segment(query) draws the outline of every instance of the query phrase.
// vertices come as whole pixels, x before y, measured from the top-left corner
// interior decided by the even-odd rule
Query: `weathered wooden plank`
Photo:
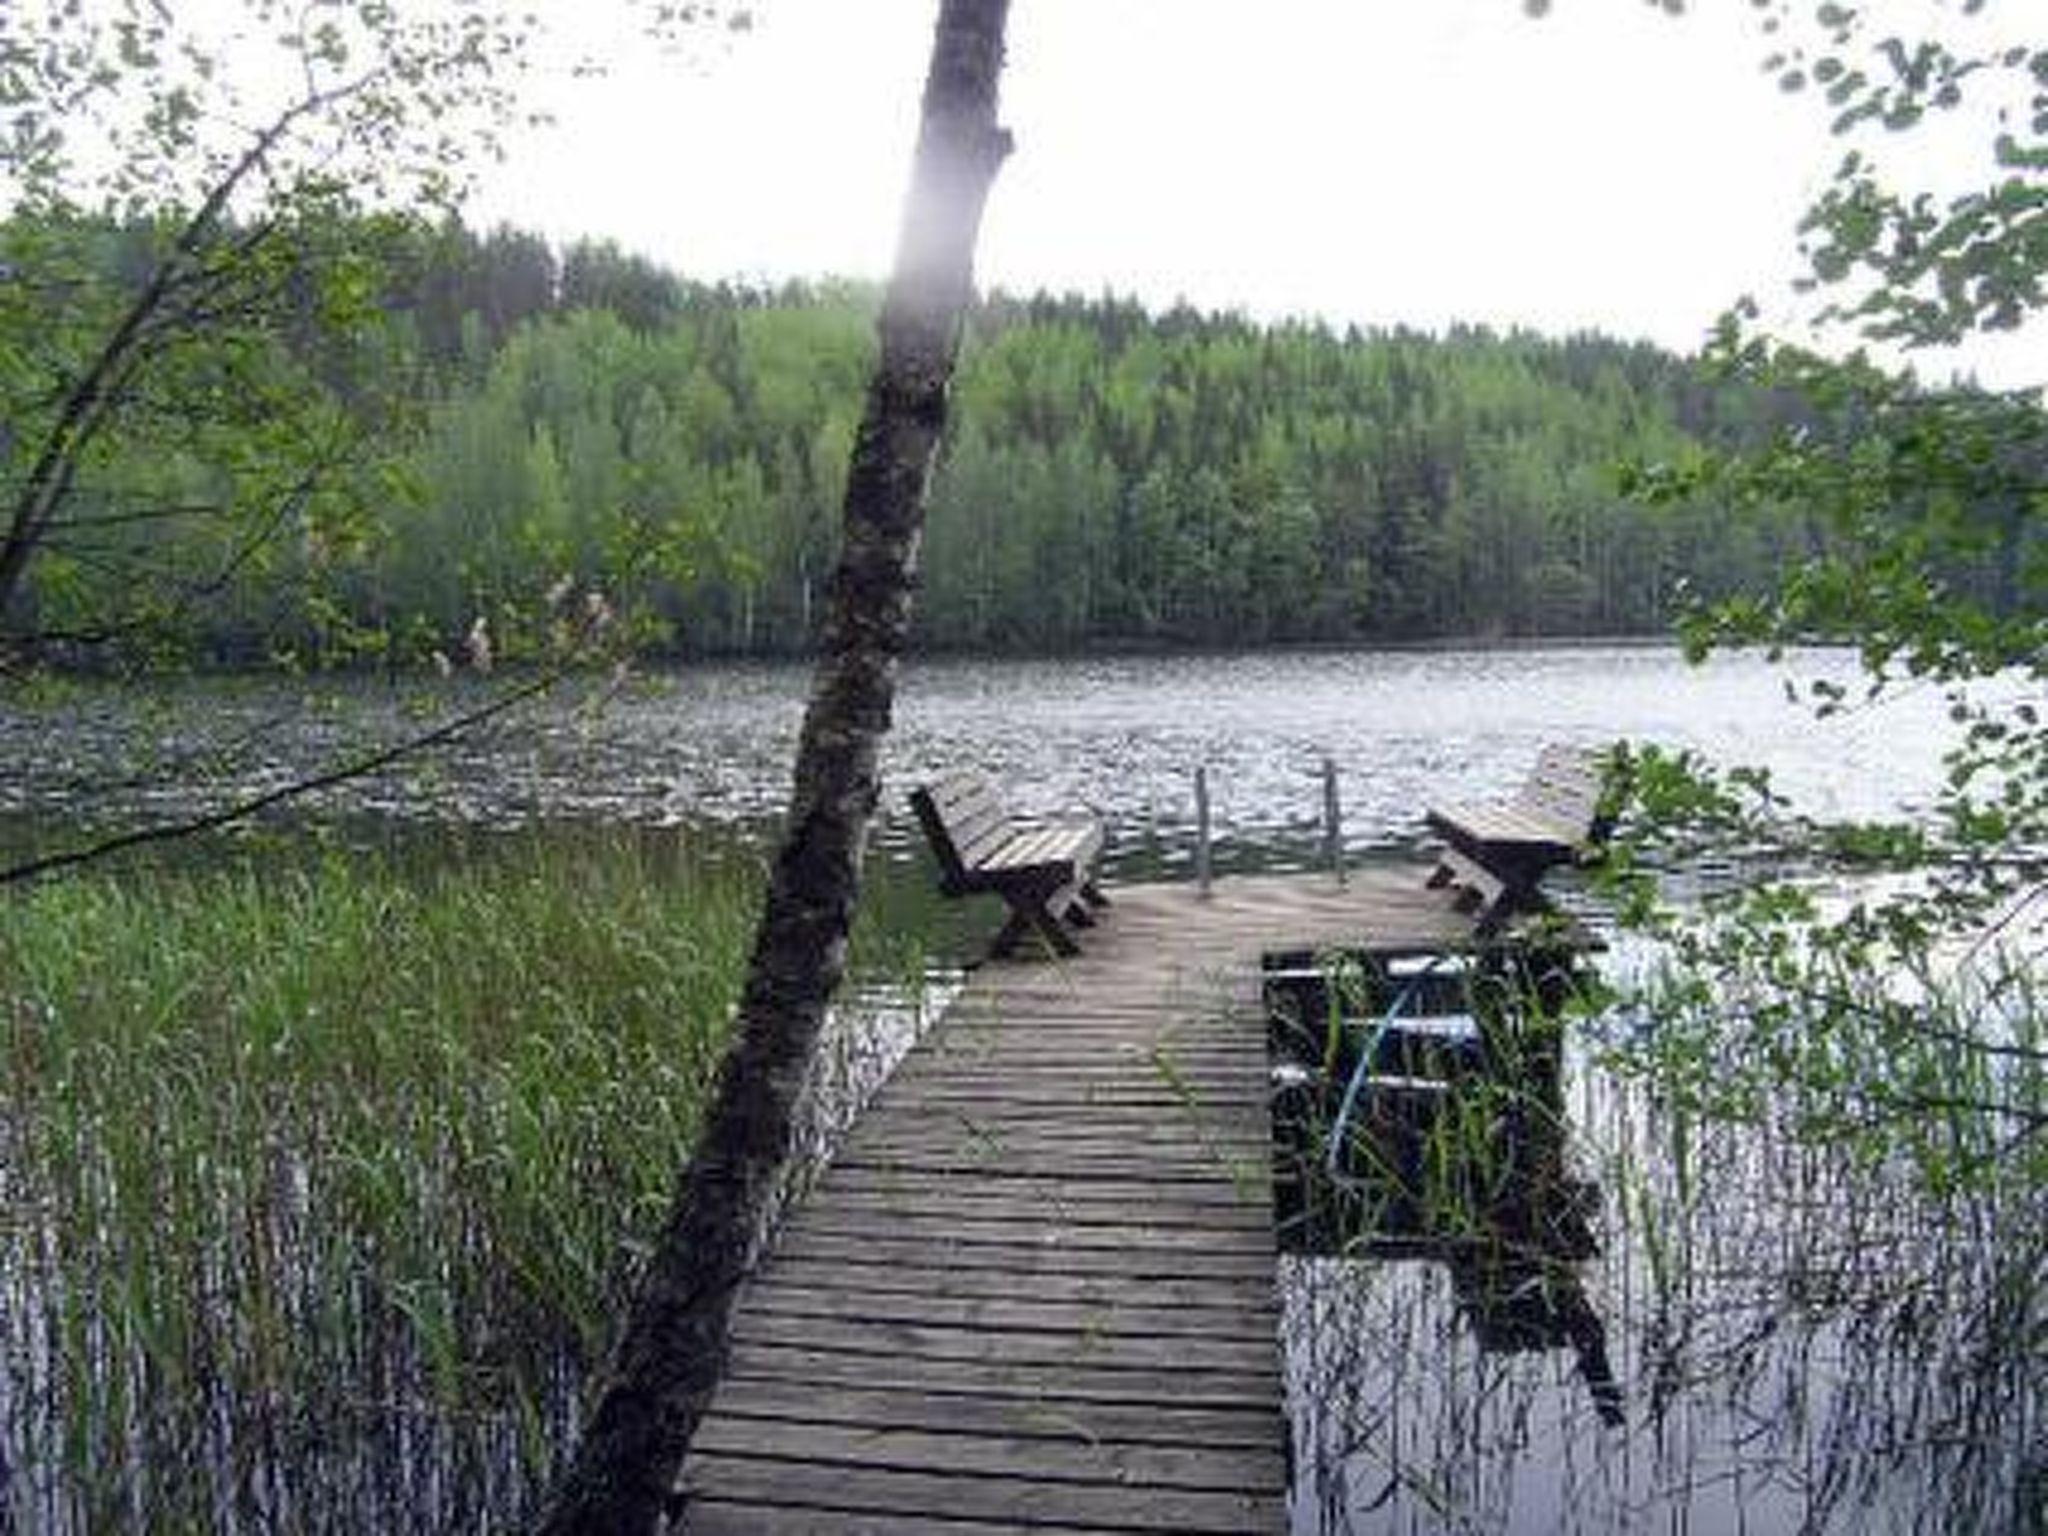
[[[1000,1051],[1040,1056],[1091,1059],[1104,1055],[1129,1060],[1148,1060],[1162,1054],[1240,1061],[1260,1056],[1263,1039],[1260,1021],[1247,1017],[1240,1028],[1191,1034],[1185,1029],[1181,1010],[1164,1010],[1152,1016],[1099,1014],[1070,1019],[1041,1015],[1028,1019],[1014,1011],[982,1017],[949,1017],[945,1024],[912,1049],[911,1059],[950,1059],[959,1055]]]
[[[1127,1026],[1119,1029],[1056,1025],[1026,1037],[1007,1031],[957,1032],[914,1048],[903,1069],[927,1062],[952,1072],[970,1073],[977,1069],[1042,1071],[1053,1074],[1073,1071],[1156,1074],[1164,1070],[1209,1071],[1237,1076],[1249,1070],[1256,1075],[1265,1066],[1265,1040],[1263,1027],[1255,1038],[1192,1040],[1168,1034],[1149,1035]]]
[[[951,1301],[983,1297],[1008,1301],[1024,1295],[1038,1301],[1133,1305],[1169,1309],[1192,1320],[1190,1326],[1206,1326],[1202,1314],[1221,1312],[1236,1319],[1272,1310],[1272,1284],[1268,1276],[1167,1277],[1135,1282],[1120,1274],[1094,1275],[1042,1270],[1030,1275],[1028,1287],[1018,1285],[1018,1271],[1006,1268],[978,1269],[920,1263],[870,1264],[853,1258],[805,1259],[779,1254],[755,1283],[756,1287],[811,1291],[854,1298],[895,1293]]]
[[[1131,1220],[1098,1224],[1055,1214],[1036,1221],[992,1219],[861,1209],[843,1211],[834,1201],[829,1209],[821,1209],[808,1225],[812,1231],[858,1237],[907,1237],[942,1247],[964,1248],[980,1244],[1034,1243],[1051,1249],[1173,1252],[1213,1247],[1220,1234],[1215,1228],[1200,1224],[1184,1226]]]
[[[1042,1092],[1035,1092],[1035,1075],[1021,1067],[1017,1072],[959,1071],[929,1071],[886,1083],[872,1101],[874,1112],[899,1112],[936,1104],[943,1097],[1005,1097],[1071,1117],[1073,1106],[1084,1099],[1100,1103],[1119,1093],[1154,1095],[1161,1090],[1177,1090],[1175,1098],[1186,1097],[1197,1108],[1209,1104],[1242,1120],[1262,1112],[1266,1072],[1248,1061],[1236,1080],[1219,1072],[1212,1081],[1182,1079],[1169,1062],[1164,1069],[1139,1073],[1107,1068],[1098,1078],[1052,1076]]]
[[[1207,1191],[1222,1181],[1246,1206],[1255,1207],[1267,1199],[1270,1174],[1269,1158],[1247,1154],[1240,1157],[1198,1152],[1182,1156],[1148,1158],[1142,1170],[1148,1181],[1171,1199],[1177,1190],[1197,1189]],[[1062,1149],[1056,1142],[1032,1146],[1009,1145],[1003,1151],[1004,1174],[1026,1173],[1081,1182],[1129,1178],[1134,1171],[1131,1159],[1120,1149]],[[863,1156],[860,1167],[879,1173],[973,1180],[988,1172],[988,1153],[956,1147],[900,1146]]]
[[[947,1077],[900,1088],[897,1095],[915,1093],[924,1109],[935,1110],[958,1104],[972,1115],[976,1106],[1008,1107],[1044,1118],[1082,1119],[1085,1110],[1150,1109],[1168,1116],[1186,1114],[1212,1124],[1222,1120],[1256,1129],[1255,1117],[1263,1110],[1244,1103],[1241,1093],[1223,1097],[1228,1085],[1110,1078],[1037,1084],[1003,1075],[992,1079]],[[891,1101],[878,1096],[877,1107],[886,1107]]]
[[[962,800],[992,793],[987,776],[976,770],[964,769],[947,772],[926,787],[934,800],[942,805],[951,806]]]
[[[700,1497],[685,1510],[680,1529],[688,1536],[1116,1536],[1105,1527],[1013,1521],[960,1520],[894,1511],[880,1514],[834,1509],[814,1509],[792,1506],[760,1506],[714,1497]]]
[[[873,1127],[849,1152],[914,1135],[921,1139],[998,1146],[1018,1146],[1059,1137],[1052,1145],[1098,1143],[1123,1149],[1136,1160],[1157,1154],[1209,1152],[1221,1146],[1236,1149],[1266,1145],[1265,1126],[1249,1113],[1213,1111],[1198,1115],[1185,1112],[1177,1105],[1173,1114],[1154,1113],[1147,1119],[1142,1109],[1113,1112],[1104,1106],[999,1104],[985,1101],[943,1104],[900,1103],[889,1106],[888,1123]]]
[[[1229,1308],[1194,1309],[1145,1304],[1142,1290],[1131,1296],[1065,1300],[1035,1294],[1027,1299],[913,1293],[893,1290],[835,1289],[791,1285],[785,1277],[767,1276],[750,1288],[745,1302],[749,1315],[770,1314],[789,1319],[810,1318],[871,1324],[884,1323],[984,1331],[1052,1333],[1090,1341],[1101,1337],[1217,1340],[1273,1348],[1271,1318],[1242,1303]]]
[[[1235,1060],[1257,1056],[1264,1036],[1256,1021],[1249,1018],[1230,1030],[1187,1031],[1183,1010],[1165,1010],[1149,1015],[1134,1013],[1061,1017],[1042,1007],[1035,1015],[1020,1004],[986,1015],[949,1016],[942,1026],[912,1049],[912,1059],[947,1058],[973,1051],[1010,1050],[1056,1056],[1108,1053],[1127,1059],[1149,1059],[1158,1053],[1199,1053]]]
[[[934,1090],[927,1102],[877,1104],[908,1122],[957,1127],[969,1133],[1020,1134],[1037,1127],[1083,1133],[1092,1128],[1129,1126],[1134,1140],[1165,1146],[1201,1147],[1218,1141],[1238,1147],[1264,1143],[1264,1109],[1210,1103],[1117,1105],[1110,1101],[1036,1103],[1020,1098],[944,1095]],[[1138,1113],[1148,1108],[1155,1113],[1149,1124]]]
[[[1070,993],[1055,997],[977,995],[952,1005],[930,1044],[970,1034],[999,1039],[1043,1038],[1048,1032],[1075,1030],[1125,1042],[1128,1047],[1147,1047],[1155,1040],[1200,1040],[1215,1046],[1226,1046],[1238,1037],[1209,1028],[1189,1029],[1186,1005],[1160,1001],[1150,1006],[1111,998],[1098,1007],[1081,1007]]]
[[[1045,826],[1013,829],[1008,839],[994,843],[981,852],[978,860],[986,870],[998,871],[1059,864],[1069,865],[1085,859],[1100,848],[1100,829],[1078,826]]]
[[[1437,870],[1431,881],[1447,887],[1461,910],[1475,914],[1491,912],[1508,892],[1507,883],[1498,875],[1454,849],[1446,849],[1440,856]]]
[[[1034,1103],[1013,1094],[935,1091],[926,1102],[888,1106],[894,1123],[877,1128],[861,1145],[880,1144],[914,1131],[925,1140],[959,1139],[1020,1146],[1035,1138],[1068,1137],[1075,1143],[1095,1143],[1126,1148],[1134,1164],[1145,1161],[1153,1151],[1164,1154],[1210,1150],[1218,1146],[1245,1149],[1267,1145],[1265,1111],[1221,1104],[1216,1098],[1188,1101],[1109,1092],[1069,1096],[1057,1102]]]
[[[1024,1078],[1051,1091],[1106,1083],[1127,1085],[1188,1084],[1213,1092],[1241,1097],[1248,1077],[1255,1080],[1265,1075],[1266,1061],[1246,1051],[1218,1052],[1189,1056],[1175,1052],[1128,1054],[1090,1064],[1082,1054],[1048,1047],[930,1053],[924,1059],[943,1067],[945,1082],[984,1088]]]
[[[1211,1246],[1160,1248],[1058,1246],[1026,1241],[979,1243],[932,1242],[913,1236],[825,1230],[807,1223],[787,1229],[777,1240],[777,1254],[827,1261],[838,1259],[923,1265],[949,1271],[969,1269],[1012,1275],[1020,1287],[1029,1287],[1038,1275],[1114,1276],[1138,1285],[1166,1279],[1249,1277],[1269,1281],[1275,1268],[1272,1254]]]
[[[1057,1096],[1064,1092],[1171,1089],[1204,1091],[1242,1101],[1248,1077],[1254,1081],[1263,1076],[1262,1064],[1245,1055],[1235,1060],[1183,1061],[1170,1054],[1136,1059],[1104,1060],[1092,1065],[1060,1058],[1033,1060],[1028,1051],[994,1057],[932,1057],[944,1070],[919,1074],[915,1084],[901,1091],[927,1093],[942,1089],[1011,1089]]]
[[[1534,848],[1567,852],[1576,847],[1576,840],[1554,820],[1532,814],[1528,808],[1512,802],[1466,803],[1432,808],[1429,814],[1433,823],[1446,830],[1455,830],[1472,840],[1484,843],[1526,844]]]
[[[778,1419],[799,1423],[827,1423],[1034,1439],[1067,1440],[1123,1445],[1229,1448],[1279,1452],[1283,1445],[1281,1424],[1262,1407],[1201,1408],[1151,1403],[1137,1406],[1079,1401],[1048,1402],[1026,1397],[997,1397],[907,1389],[836,1387],[826,1392],[774,1380],[735,1380],[720,1393],[720,1414],[747,1420]]]
[[[956,1015],[949,1011],[945,1024],[924,1043],[929,1050],[943,1052],[955,1041],[970,1040],[980,1044],[999,1043],[1024,1047],[1044,1043],[1071,1048],[1078,1042],[1095,1039],[1127,1052],[1148,1052],[1155,1047],[1195,1046],[1218,1051],[1241,1050],[1259,1039],[1255,1021],[1249,1018],[1237,1029],[1188,1030],[1185,1008],[1103,1010],[1091,1013],[1031,1000],[1008,1000],[995,1007],[981,1000],[972,1009]]]
[[[953,1049],[920,1053],[899,1068],[897,1077],[881,1087],[878,1102],[894,1096],[910,1100],[951,1085],[986,1086],[1011,1080],[1026,1090],[1043,1081],[1049,1096],[1060,1087],[1146,1087],[1181,1084],[1206,1085],[1228,1096],[1235,1107],[1252,1108],[1267,1069],[1263,1051],[1219,1048],[1200,1056],[1182,1052],[1174,1043],[1133,1047],[1127,1034],[1120,1048],[1113,1037],[1081,1033],[1055,1038],[1050,1035],[1033,1044],[981,1041],[977,1049]]]
[[[1157,1209],[1139,1218],[1111,1215],[1078,1206],[1061,1208],[971,1205],[922,1209],[870,1197],[841,1205],[842,1214],[817,1229],[852,1236],[876,1236],[902,1224],[893,1234],[956,1247],[993,1244],[1033,1243],[1049,1248],[1163,1250],[1241,1243],[1246,1236],[1265,1238],[1268,1213],[1253,1211],[1251,1222],[1224,1208],[1205,1206]]]
[[[866,1263],[855,1257],[807,1258],[779,1254],[763,1269],[756,1284],[859,1295],[871,1293],[896,1293],[957,1298],[1029,1299],[1082,1302],[1121,1302],[1194,1312],[1223,1309],[1236,1313],[1266,1309],[1274,1291],[1271,1277],[1254,1271],[1201,1276],[1170,1275],[1133,1285],[1121,1274],[1096,1275],[1041,1269],[1030,1276],[1029,1288],[1004,1283],[1003,1276],[1015,1270],[965,1268],[936,1262]]]
[[[708,1455],[694,1459],[685,1472],[685,1496],[698,1485],[715,1488],[720,1499],[881,1514],[942,1515],[956,1518],[1108,1525],[1122,1530],[1179,1532],[1189,1536],[1236,1536],[1240,1532],[1274,1530],[1279,1491],[1220,1492],[1139,1485],[1103,1485],[968,1474],[952,1475],[868,1465],[817,1466],[811,1484],[798,1483],[798,1472],[811,1464],[725,1455]]]
[[[1279,1447],[1212,1446],[1189,1448],[1088,1438],[1071,1432],[1057,1436],[1023,1434],[1011,1429],[987,1435],[948,1429],[790,1421],[780,1418],[724,1416],[707,1424],[694,1445],[702,1455],[771,1459],[830,1467],[882,1467],[956,1477],[964,1474],[1241,1493],[1248,1488],[1284,1488],[1286,1467]]]
[[[841,1154],[846,1163],[901,1152],[939,1152],[993,1169],[1015,1160],[1018,1166],[1039,1166],[1039,1159],[1071,1156],[1094,1164],[1107,1158],[1128,1167],[1192,1169],[1241,1181],[1248,1171],[1260,1179],[1270,1158],[1267,1140],[1227,1133],[1228,1127],[1192,1125],[1134,1128],[1127,1137],[1116,1133],[1123,1128],[1086,1123],[1072,1116],[1030,1118],[927,1114],[873,1131]]]
[[[1024,1180],[994,1176],[911,1176],[866,1171],[834,1182],[830,1197],[849,1210],[913,1210],[937,1217],[964,1217],[970,1221],[1077,1221],[1105,1227],[1129,1227],[1138,1223],[1190,1224],[1263,1233],[1271,1202],[1262,1192],[1240,1192],[1224,1180],[1154,1184],[1138,1197],[1105,1180],[1097,1191],[1081,1180]]]
[[[1239,1409],[1250,1403],[1266,1403],[1278,1417],[1279,1373],[1183,1366],[1171,1370],[1068,1361],[1022,1363],[989,1358],[967,1359],[907,1355],[895,1350],[863,1351],[808,1348],[746,1338],[735,1341],[727,1371],[733,1380],[771,1380],[819,1391],[844,1386],[866,1389],[890,1388],[1016,1398],[1041,1403],[1069,1402]]]
[[[1163,1190],[1146,1160],[1131,1159],[1120,1177],[1109,1173],[1097,1178],[1077,1178],[1008,1167],[976,1169],[977,1178],[965,1181],[942,1171],[843,1163],[834,1164],[834,1193],[878,1193],[892,1198],[933,1200],[941,1205],[1033,1201],[1054,1209],[1102,1205],[1126,1211],[1158,1202],[1177,1209],[1210,1206],[1262,1215],[1270,1202],[1268,1192],[1243,1190],[1212,1172],[1208,1178],[1174,1181]]]
[[[953,841],[962,861],[972,873],[977,873],[986,867],[991,857],[1014,841],[1016,833],[1006,814],[998,808],[975,813],[953,825]]]
[[[1057,1137],[1035,1142],[1004,1142],[999,1149],[939,1141],[922,1144],[906,1140],[867,1149],[834,1166],[857,1166],[874,1172],[972,1178],[1028,1174],[1077,1180],[1129,1178],[1136,1170],[1126,1148],[1111,1146],[1063,1146]],[[1270,1181],[1270,1159],[1264,1152],[1191,1149],[1183,1152],[1157,1152],[1143,1160],[1143,1175],[1150,1183],[1168,1190],[1191,1185],[1206,1187],[1223,1180],[1245,1203],[1256,1204],[1265,1197]]]
[[[1140,1166],[1147,1182],[1226,1179],[1243,1186],[1248,1175],[1262,1182],[1267,1158],[1264,1145],[1217,1145],[1196,1137],[1154,1142],[1136,1153],[1130,1140],[1056,1124],[1039,1134],[1003,1133],[940,1122],[921,1129],[901,1125],[874,1132],[838,1153],[834,1168],[916,1169],[999,1177],[1008,1174],[1095,1178],[1128,1176]]]
[[[1201,1045],[1213,1049],[1240,1048],[1259,1039],[1255,1020],[1248,1015],[1241,1022],[1220,1028],[1213,1020],[1193,1028],[1185,1004],[1140,1007],[1108,1000],[1098,1009],[1078,1006],[1074,998],[1006,998],[975,996],[966,1004],[955,1001],[937,1031],[924,1043],[934,1049],[961,1038],[1029,1045],[1047,1039],[1066,1039],[1078,1034],[1120,1042],[1125,1050],[1146,1050],[1157,1044]],[[1082,964],[1095,957],[1092,952],[1080,958]]]
[[[1024,1135],[1034,1122],[1087,1139],[1121,1141],[1134,1149],[1147,1145],[1167,1148],[1199,1141],[1205,1144],[1223,1135],[1248,1146],[1266,1140],[1265,1108],[1242,1102],[1227,1104],[1215,1096],[1163,1105],[1152,1102],[1118,1106],[1100,1094],[1091,1102],[1076,1094],[1036,1103],[1014,1095],[1006,1099],[992,1094],[942,1094],[936,1087],[930,1096],[920,1097],[907,1087],[876,1097],[869,1112],[879,1120],[868,1134],[879,1140],[901,1129],[951,1128],[971,1135],[978,1129],[1007,1123],[1013,1135]],[[1267,1076],[1262,1071],[1256,1076],[1263,1096]]]
[[[1107,1064],[1095,1073],[1055,1070],[1039,1073],[1023,1062],[1010,1071],[1005,1064],[983,1064],[927,1074],[899,1086],[891,1097],[912,1095],[929,1103],[941,1095],[968,1097],[1010,1097],[1029,1101],[1048,1100],[1053,1106],[1074,1101],[1105,1102],[1116,1096],[1143,1096],[1143,1102],[1154,1103],[1164,1093],[1170,1101],[1214,1099],[1237,1111],[1257,1108],[1247,1101],[1247,1088],[1262,1081],[1265,1074],[1249,1061],[1237,1072],[1185,1070],[1170,1061],[1138,1068]]]
[[[747,1310],[745,1337],[760,1344],[824,1350],[881,1352],[926,1361],[999,1362],[1006,1366],[1076,1364],[1151,1373],[1166,1370],[1209,1370],[1262,1379],[1278,1375],[1278,1342],[1271,1338],[1251,1342],[1236,1339],[1171,1337],[1116,1332],[1105,1322],[1092,1329],[1061,1324],[1045,1327],[956,1325],[858,1317],[793,1317],[774,1310]]]

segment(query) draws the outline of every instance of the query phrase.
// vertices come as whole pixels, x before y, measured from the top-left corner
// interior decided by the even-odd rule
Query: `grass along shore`
[[[1,934],[0,1170],[8,1218],[0,1238],[0,1340],[8,1351],[0,1407],[7,1470],[0,1523],[38,1529],[487,1528],[508,1518],[548,1461],[688,1149],[721,1051],[757,909],[761,873],[751,860],[682,858],[625,836],[572,846],[533,838],[432,867],[381,855],[330,855],[201,869],[88,874],[10,894]]]

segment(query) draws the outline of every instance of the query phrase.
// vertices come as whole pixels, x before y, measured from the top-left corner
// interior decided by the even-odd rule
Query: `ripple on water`
[[[1412,847],[1429,800],[1509,789],[1544,742],[1646,739],[1769,767],[1802,805],[1818,813],[1875,814],[1928,794],[1937,780],[1941,701],[1921,694],[1821,723],[1784,702],[1781,667],[1743,655],[1692,668],[1662,646],[1586,646],[1501,650],[1353,651],[1042,660],[914,660],[905,667],[884,766],[892,790],[953,766],[989,771],[1028,812],[1090,805],[1110,821],[1112,872],[1179,873],[1191,864],[1194,767],[1208,767],[1219,869],[1300,867],[1319,857],[1323,761],[1337,765],[1347,850]],[[347,783],[294,812],[495,826],[550,820],[743,826],[772,822],[782,808],[809,675],[800,664],[701,663],[650,672],[599,702],[575,687],[394,768]],[[391,685],[370,680],[306,683],[243,679],[142,690],[83,687],[58,704],[0,706],[0,814],[151,820],[189,814],[330,769],[480,702],[488,685],[476,679]],[[890,793],[878,840],[888,855],[906,856],[915,839],[899,793]],[[1812,653],[1789,664],[1805,676],[1854,677],[1848,653]]]

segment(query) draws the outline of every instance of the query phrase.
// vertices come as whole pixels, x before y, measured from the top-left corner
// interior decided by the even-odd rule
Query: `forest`
[[[75,525],[52,536],[9,627],[48,639],[45,655],[99,660],[123,646],[71,645],[140,585],[182,593],[133,634],[205,666],[419,664],[479,651],[512,658],[539,646],[564,591],[600,592],[647,654],[789,654],[807,646],[834,551],[847,454],[871,357],[876,290],[836,280],[762,290],[696,283],[606,243],[555,250],[534,233],[355,216],[310,238],[349,254],[323,288],[307,287],[292,356],[204,358],[213,415],[199,429],[131,431],[74,486]],[[1649,508],[1624,496],[1617,465],[1757,442],[1793,409],[1782,396],[1713,378],[1697,361],[1596,335],[1376,332],[1143,307],[1126,299],[991,295],[976,305],[965,340],[954,437],[932,490],[917,636],[927,648],[986,652],[1639,634],[1666,627],[1682,592],[1708,600],[1764,589],[1810,535],[1790,516],[1734,519],[1705,499]],[[145,282],[167,234],[150,226],[29,228],[19,218],[3,232],[10,250],[67,241],[115,296]],[[223,517],[218,538],[162,509],[246,502],[238,464],[308,464],[309,493],[267,485],[277,511]],[[336,324],[335,305],[353,299],[369,322]]]

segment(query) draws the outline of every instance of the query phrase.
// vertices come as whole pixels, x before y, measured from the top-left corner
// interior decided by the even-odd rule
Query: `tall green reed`
[[[16,1517],[32,1527],[271,1528],[330,1523],[488,1523],[543,1466],[688,1150],[722,1045],[756,909],[759,872],[742,862],[678,860],[623,838],[575,849],[535,839],[425,870],[364,855],[75,879],[11,896],[0,931],[0,1171],[9,1216],[0,1237],[0,1294],[9,1367],[1,1405]]]

